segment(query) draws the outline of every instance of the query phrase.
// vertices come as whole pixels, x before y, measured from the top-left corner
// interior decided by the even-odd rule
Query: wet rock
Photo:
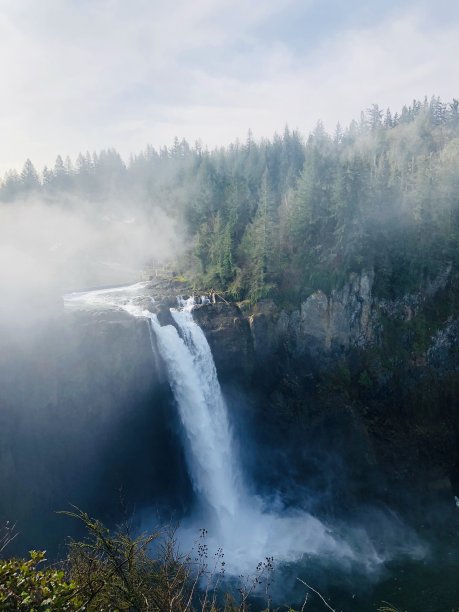
[[[210,345],[219,376],[223,378],[231,376],[246,377],[250,375],[254,365],[252,338],[248,321],[243,317],[238,305],[219,302],[215,304],[207,304],[196,307],[192,312],[195,320],[203,330]]]
[[[163,303],[159,304],[155,304],[152,306],[152,310],[156,315],[161,326],[170,325],[177,326],[171,314],[169,306]]]

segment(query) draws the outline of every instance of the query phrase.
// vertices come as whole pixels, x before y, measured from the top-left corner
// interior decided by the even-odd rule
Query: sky
[[[175,136],[186,138],[192,145],[197,139],[210,148],[245,139],[250,128],[257,139],[282,132],[286,124],[306,135],[320,119],[331,132],[339,120],[344,126],[373,103],[397,110],[414,99],[438,94],[446,101],[459,96],[459,3],[455,0],[420,1],[285,0],[129,0],[0,0],[0,174],[11,168],[21,169],[26,158],[30,158],[38,169],[53,164],[57,154],[75,159],[78,153],[115,147],[125,158],[151,144],[156,147],[171,144]]]

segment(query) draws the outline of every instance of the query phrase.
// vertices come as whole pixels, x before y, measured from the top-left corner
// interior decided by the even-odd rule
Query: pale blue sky
[[[257,137],[270,136],[287,124],[306,133],[321,118],[331,130],[338,120],[345,124],[371,104],[389,105],[395,110],[415,97],[438,94],[447,100],[459,96],[459,3],[448,0],[433,2],[370,2],[327,0],[177,0],[167,3],[149,0],[0,0],[0,71],[2,86],[0,101],[0,170],[21,166],[27,156],[39,167],[54,162],[56,154],[76,156],[79,151],[115,146],[124,156],[150,143],[156,146],[170,143],[176,135],[193,141],[198,138],[211,147],[245,137],[249,127]]]

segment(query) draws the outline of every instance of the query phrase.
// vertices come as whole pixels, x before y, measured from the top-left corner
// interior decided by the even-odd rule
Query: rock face
[[[249,376],[254,366],[283,354],[295,359],[307,357],[329,361],[346,355],[351,350],[363,350],[380,345],[385,332],[382,316],[389,321],[411,323],[427,299],[431,299],[445,286],[445,272],[441,273],[441,278],[429,284],[425,293],[405,296],[397,300],[378,300],[372,294],[375,273],[371,270],[351,275],[349,281],[341,289],[332,291],[328,297],[323,291],[316,291],[303,302],[297,310],[288,311],[281,309],[271,300],[264,300],[255,305],[250,312],[243,313],[236,304],[217,303],[198,306],[193,312],[194,318],[204,331],[211,346],[218,369],[222,374],[243,371]],[[439,331],[432,340],[433,345],[426,358],[432,363],[443,355],[451,358],[456,354],[457,320],[449,320],[443,332]]]
[[[445,288],[451,271],[451,266],[447,266],[438,277],[428,284],[424,290],[412,295],[407,295],[395,300],[378,299],[373,296],[374,270],[365,271],[360,274],[351,274],[348,282],[340,290],[332,290],[328,297],[323,291],[316,291],[303,302],[298,310],[289,311],[279,310],[272,301],[267,300],[256,305],[253,313],[248,316],[254,350],[257,357],[263,360],[282,349],[296,359],[306,355],[315,358],[343,355],[351,349],[366,349],[373,345],[380,343],[384,330],[381,315],[390,320],[406,322],[412,321],[422,309],[425,304]]]
[[[341,290],[333,290],[329,297],[321,291],[315,292],[302,303],[299,309],[288,313],[284,310],[279,311],[272,302],[258,304],[256,310],[249,318],[255,353],[261,359],[268,358],[282,347],[290,354],[296,358],[306,355],[315,357],[322,354],[345,352],[351,347],[362,347],[369,346],[375,338],[376,323],[375,318],[375,304],[371,294],[374,277],[374,272],[370,271],[360,275],[352,274],[350,280]]]
[[[284,310],[279,310],[273,301],[266,300],[256,305],[253,312],[245,316],[235,304],[226,304],[222,302],[200,306],[193,311],[193,316],[205,332],[213,353],[218,371],[224,375],[231,375],[238,371],[250,375],[254,365],[254,357],[259,363],[270,359],[282,350],[296,358],[342,352],[354,346],[363,347],[370,345],[375,337],[375,306],[372,299],[371,290],[374,276],[372,272],[366,272],[361,275],[352,275],[350,282],[340,290],[333,291],[328,298],[322,291],[316,292],[301,304],[300,309],[288,313]]]
[[[219,375],[224,379],[234,377],[249,377],[254,365],[252,339],[248,322],[243,316],[237,305],[218,302],[218,303],[199,306],[192,311],[194,319],[204,331],[210,346]]]
[[[291,428],[292,422],[310,444],[311,437],[321,441],[320,446],[339,450],[342,456],[347,454],[352,471],[360,471],[364,465],[374,466],[393,482],[422,483],[425,488],[459,480],[459,453],[455,431],[459,431],[459,414],[456,407],[459,332],[457,317],[451,315],[457,301],[453,282],[449,284],[450,266],[421,292],[394,300],[376,299],[373,294],[374,274],[372,270],[349,276],[349,283],[327,295],[321,291],[314,292],[295,310],[280,309],[272,300],[263,300],[248,311],[221,303],[204,305],[192,313],[205,332],[212,349],[220,376],[229,379],[240,373],[261,396],[257,428],[274,431],[271,445],[278,445],[284,431],[286,446],[290,445],[295,433]],[[343,427],[335,425],[345,421],[348,431],[345,438],[354,440],[352,453],[340,437]],[[367,449],[359,454],[356,448]]]
[[[301,355],[308,351],[317,352],[337,352],[344,351],[353,346],[363,347],[368,345],[374,340],[374,330],[372,290],[374,275],[372,271],[352,275],[349,282],[340,290],[333,290],[328,298],[321,290],[313,294],[301,304],[301,308],[299,314],[293,313],[293,326],[290,322],[288,331],[296,354]],[[295,325],[298,320],[299,326]]]
[[[4,519],[16,521],[20,535],[14,543],[19,553],[33,546],[47,548],[53,555],[53,547],[77,527],[55,513],[74,504],[108,522],[124,520],[126,513],[145,504],[166,504],[178,508],[186,501],[190,486],[179,439],[173,399],[161,361],[152,349],[147,323],[120,311],[106,310],[87,312],[67,312],[40,327],[36,326],[18,340],[17,334],[1,337],[0,364],[0,481],[3,485],[0,500],[0,525]]]

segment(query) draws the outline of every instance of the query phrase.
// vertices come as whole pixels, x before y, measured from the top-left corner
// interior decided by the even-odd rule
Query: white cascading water
[[[176,328],[170,325],[160,326],[155,316],[149,313],[149,317],[157,339],[158,347],[167,367],[170,382],[178,407],[180,418],[184,428],[187,450],[187,458],[194,489],[203,503],[208,505],[219,517],[225,514],[232,516],[236,513],[238,499],[236,482],[237,476],[232,454],[230,433],[226,411],[210,349],[202,331],[194,321],[190,311],[172,311],[172,315],[182,333],[182,338],[177,332]]]
[[[357,559],[369,566],[378,565],[380,559],[365,534],[360,534],[358,546],[351,547],[341,539],[333,535],[322,522],[305,512],[265,507],[262,500],[246,491],[237,457],[234,451],[226,406],[222,395],[212,354],[204,334],[192,317],[193,300],[183,301],[180,309],[171,309],[171,314],[180,332],[172,325],[161,326],[155,314],[146,310],[131,297],[133,293],[140,294],[146,285],[139,284],[126,288],[68,295],[66,302],[83,302],[93,305],[122,308],[134,316],[148,319],[156,339],[159,351],[165,363],[183,427],[188,467],[201,511],[185,521],[181,528],[182,547],[191,546],[195,540],[198,528],[204,527],[209,531],[209,547],[224,548],[227,572],[237,574],[243,571],[252,571],[256,564],[271,555],[279,562],[299,560],[305,554],[329,555],[335,560],[350,562]]]

